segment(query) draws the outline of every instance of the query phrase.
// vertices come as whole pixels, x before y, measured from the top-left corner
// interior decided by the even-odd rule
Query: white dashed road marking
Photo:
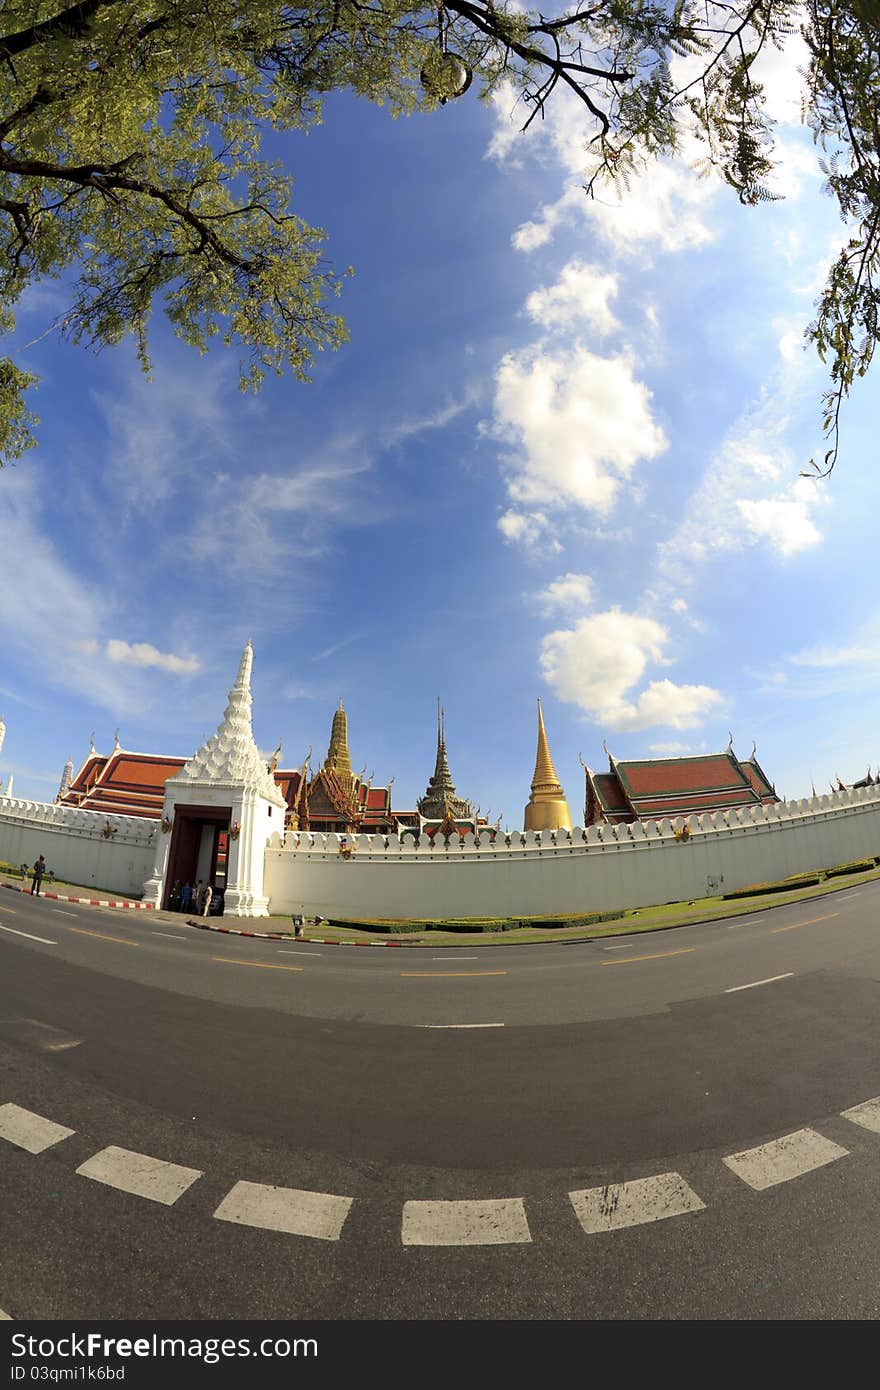
[[[109,1146],[96,1154],[76,1169],[77,1173],[123,1191],[171,1206],[202,1174],[201,1170],[196,1170],[115,1146]]]
[[[7,926],[0,925],[0,931],[4,931],[15,935],[45,944],[57,944],[56,941],[43,938],[35,935],[11,928]]]
[[[74,1130],[47,1119],[14,1104],[8,1103],[0,1106],[0,1137],[32,1154],[38,1154],[73,1134]]]
[[[324,1240],[338,1241],[353,1199],[324,1193],[264,1185],[240,1181],[232,1189],[214,1213],[214,1217],[220,1220]]]
[[[858,1125],[880,1135],[880,1097],[876,1097],[842,1112],[842,1117]]]
[[[759,1191],[796,1178],[847,1155],[848,1151],[811,1129],[803,1129],[766,1144],[725,1157],[723,1161],[737,1176],[754,1189]]]
[[[530,1243],[532,1239],[525,1214],[523,1199],[510,1199],[450,1201],[409,1201],[404,1204],[401,1236],[403,1245],[434,1246],[451,1246]]]
[[[152,931],[151,934],[162,937],[166,939],[172,939],[180,941],[186,941],[188,938],[180,934],[174,934],[157,931]]]
[[[623,1183],[568,1193],[577,1217],[586,1234],[594,1234],[646,1223],[705,1209],[704,1203],[677,1172],[667,1173]]]
[[[793,977],[794,972],[789,972],[775,977],[770,977],[754,982],[730,988],[724,991],[726,993],[731,993],[749,989],[781,980]]]
[[[499,1028],[505,1026],[503,1022],[493,1022],[491,1023],[464,1023],[440,1025],[420,1024],[415,1026],[425,1029],[439,1030],[464,1029]]]
[[[83,915],[78,913],[72,912],[68,910],[62,909],[56,909],[59,915],[67,915],[78,919]]]

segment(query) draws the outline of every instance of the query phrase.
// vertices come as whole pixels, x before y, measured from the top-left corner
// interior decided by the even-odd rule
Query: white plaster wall
[[[41,853],[57,878],[72,883],[138,897],[153,861],[158,824],[140,818],[101,814],[55,805],[0,796],[0,859],[16,865],[26,862],[31,866]],[[115,833],[108,839],[101,833],[108,822]]]
[[[338,837],[306,834],[273,835],[266,851],[264,884],[272,913],[303,911],[330,917],[413,917],[550,916],[637,907],[706,896],[709,877],[722,880],[719,892],[880,853],[880,788],[867,788],[776,806],[688,819],[691,838],[682,844],[673,837],[678,821],[557,832],[556,843],[533,832],[512,835],[509,848],[504,842],[458,845],[413,848],[411,841],[383,843],[381,837],[349,837],[356,849],[349,861],[338,856]]]

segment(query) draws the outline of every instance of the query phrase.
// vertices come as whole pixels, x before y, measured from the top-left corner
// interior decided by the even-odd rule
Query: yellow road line
[[[497,970],[495,971],[465,972],[429,972],[425,971],[415,972],[400,972],[402,978],[420,978],[424,977],[439,978],[468,978],[480,976],[500,976],[508,974],[507,970]]]
[[[819,923],[830,920],[841,914],[833,913],[814,919],[778,928],[771,929],[771,934],[776,934],[780,932],[785,932],[802,927]]]
[[[83,934],[124,944],[135,947],[139,947],[140,943],[124,938],[119,938],[103,933],[96,932],[78,928],[70,928],[71,931],[78,934]]]
[[[667,952],[628,958],[621,958],[602,962],[602,966],[613,966],[640,961],[657,959],[669,956],[674,956],[693,952],[697,948],[683,948],[676,950]]]
[[[212,957],[215,961],[253,968],[259,968],[290,971],[300,973],[304,970],[304,967],[295,967],[284,965],[279,965],[244,961],[231,958]]]

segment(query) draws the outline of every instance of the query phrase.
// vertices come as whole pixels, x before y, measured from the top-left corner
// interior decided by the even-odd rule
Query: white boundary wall
[[[612,910],[696,898],[880,853],[880,787],[871,787],[778,805],[679,820],[541,833],[524,832],[475,843],[472,836],[431,847],[424,836],[420,846],[378,836],[347,837],[355,852],[346,860],[339,855],[339,837],[304,833],[273,834],[266,848],[263,892],[269,897],[271,913],[303,912],[350,918],[537,916]],[[160,829],[156,822],[0,796],[0,860],[32,864],[41,852],[58,879],[138,896],[153,866]],[[675,830],[686,823],[690,834],[685,842],[675,840]]]
[[[43,803],[0,796],[0,858],[15,865],[26,862],[31,866],[41,853],[57,878],[72,883],[139,897],[153,863],[155,842],[159,829],[157,822],[142,818],[91,812],[52,803]],[[108,824],[112,832],[108,837],[104,832]]]
[[[428,918],[546,916],[630,908],[692,899],[880,853],[880,787],[870,787],[777,805],[676,820],[545,833],[518,832],[491,845],[485,831],[478,845],[471,836],[431,848],[423,836],[420,847],[379,836],[350,836],[353,853],[347,860],[339,855],[339,836],[304,832],[273,835],[267,848],[264,888],[273,913],[304,912],[344,918]],[[688,840],[676,841],[675,830],[687,824]]]

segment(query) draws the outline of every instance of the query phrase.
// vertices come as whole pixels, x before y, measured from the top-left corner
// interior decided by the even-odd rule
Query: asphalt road
[[[872,1317],[878,1314],[880,1134],[841,1113],[880,1095],[880,887],[863,887],[727,922],[578,945],[383,950],[264,942],[195,930],[152,918],[0,894],[0,1134],[5,1103],[74,1132],[34,1154],[0,1137],[0,1307],[17,1317],[615,1318]],[[214,1213],[240,1182],[337,1198],[351,1199],[339,1232],[319,1237],[216,1219]],[[197,1175],[169,1205],[75,1171],[109,1145],[184,1166]],[[497,1202],[482,1212],[498,1243],[469,1244],[474,1212],[449,1206],[427,1214],[447,1225],[410,1244],[429,1203]],[[758,1190],[724,1160],[763,1145],[772,1185]],[[669,1219],[651,1184],[675,1173],[695,1202]],[[602,1193],[600,1231],[583,1229],[571,1193]],[[800,1130],[816,1131],[780,1157],[772,1145]],[[615,1204],[633,1200],[636,1224],[616,1226]]]

